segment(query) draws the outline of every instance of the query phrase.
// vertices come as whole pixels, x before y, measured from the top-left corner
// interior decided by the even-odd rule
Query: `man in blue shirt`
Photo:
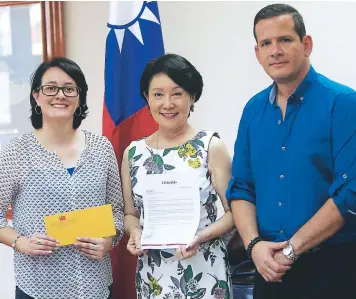
[[[273,84],[253,97],[244,108],[235,145],[232,175],[227,191],[227,197],[230,203],[236,226],[244,242],[248,254],[253,260],[257,269],[255,283],[254,298],[283,299],[356,298],[356,289],[352,292],[356,285],[356,98],[356,92],[317,73],[311,65],[309,59],[313,46],[312,38],[306,32],[302,16],[293,7],[283,4],[274,4],[261,9],[254,19],[255,50],[258,61],[273,80]]]

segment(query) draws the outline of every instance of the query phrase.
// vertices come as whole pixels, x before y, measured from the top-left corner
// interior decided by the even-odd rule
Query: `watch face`
[[[283,249],[283,253],[285,256],[289,256],[292,252],[292,247],[289,245]]]

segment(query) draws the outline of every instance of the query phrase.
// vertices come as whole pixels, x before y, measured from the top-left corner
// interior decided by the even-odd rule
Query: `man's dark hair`
[[[32,94],[33,91],[38,92],[41,85],[43,76],[47,70],[53,67],[57,67],[59,68],[72,78],[80,89],[79,94],[79,98],[80,114],[74,114],[73,124],[73,128],[76,129],[79,127],[83,119],[85,119],[88,113],[87,100],[87,95],[88,87],[83,73],[79,66],[73,61],[67,58],[63,57],[56,57],[42,63],[36,70],[33,74],[31,80],[30,104],[31,106],[31,114],[30,118],[33,126],[36,129],[42,128],[43,124],[42,118],[42,114],[37,114],[35,109],[36,109],[37,102],[36,101]]]
[[[300,13],[293,7],[289,5],[280,3],[278,4],[272,4],[265,7],[260,10],[256,15],[254,19],[254,23],[253,32],[256,42],[257,40],[256,31],[255,29],[258,22],[262,20],[279,16],[284,15],[291,15],[293,19],[294,23],[294,28],[300,39],[302,41],[306,34],[305,25],[302,17]]]

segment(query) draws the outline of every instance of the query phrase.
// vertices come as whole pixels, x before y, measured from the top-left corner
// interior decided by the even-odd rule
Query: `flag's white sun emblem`
[[[142,19],[146,20],[160,24],[159,20],[156,17],[148,7],[147,3],[151,1],[112,1],[111,4],[108,24],[107,24],[109,32],[113,29],[115,32],[119,47],[121,52],[125,31],[130,30],[137,39],[143,46],[144,42],[142,36],[140,26],[138,21]]]

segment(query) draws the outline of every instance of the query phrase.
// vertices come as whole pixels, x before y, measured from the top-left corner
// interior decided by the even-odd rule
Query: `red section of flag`
[[[103,117],[103,135],[107,137],[111,142],[114,148],[118,161],[118,162],[121,167],[122,156],[124,151],[131,141],[150,135],[158,129],[157,123],[153,119],[149,112],[148,106],[146,106],[131,116],[126,119],[118,126],[113,123],[104,104]]]
[[[103,117],[103,135],[107,137],[111,142],[114,148],[118,161],[120,167],[121,167],[122,157],[124,151],[131,141],[147,136],[151,134],[159,128],[150,114],[148,107],[145,107],[126,119],[117,127],[115,125],[112,121],[105,105],[104,104]],[[122,299],[136,299],[135,279],[136,271],[137,257],[130,254],[126,249],[127,245],[128,237],[123,237],[118,246],[111,251],[111,258],[113,274],[113,298]]]

